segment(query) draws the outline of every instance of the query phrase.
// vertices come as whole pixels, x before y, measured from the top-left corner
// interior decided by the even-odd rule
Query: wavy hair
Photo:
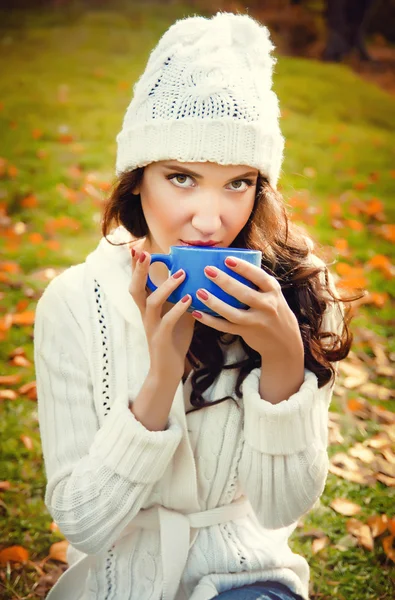
[[[350,302],[361,298],[364,294],[338,298],[331,290],[327,267],[313,266],[308,259],[310,250],[306,234],[301,228],[291,221],[282,194],[271,187],[267,179],[260,175],[257,182],[255,201],[248,221],[229,247],[258,250],[262,252],[261,268],[278,280],[287,303],[297,318],[304,347],[304,366],[317,376],[319,389],[335,378],[335,368],[331,363],[344,359],[349,353],[353,338],[349,325],[351,320],[351,305],[344,310],[342,334],[331,331],[321,331],[323,316],[329,302],[336,304]],[[215,380],[223,369],[240,369],[235,386],[235,392],[238,398],[242,398],[241,385],[247,375],[255,368],[261,365],[261,356],[246,344],[240,336],[225,334],[196,321],[191,345],[187,357],[195,371],[191,377],[192,389],[190,400],[192,406],[198,409],[217,404],[228,399],[236,400],[229,396],[210,402],[205,401],[203,394]],[[142,180],[144,168],[138,168],[120,175],[105,206],[102,223],[102,233],[106,238],[114,226],[122,225],[137,239],[147,236],[149,231],[142,208],[140,196],[131,192]],[[221,346],[229,346],[239,339],[247,358],[232,364],[224,365],[225,357]]]

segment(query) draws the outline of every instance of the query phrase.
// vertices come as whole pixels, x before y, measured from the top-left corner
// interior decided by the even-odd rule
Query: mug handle
[[[153,254],[152,253],[151,258],[150,267],[153,263],[157,262],[161,262],[164,263],[167,267],[170,272],[173,265],[173,259],[171,255],[161,254]],[[147,280],[147,287],[152,291],[156,291],[157,287],[152,281],[148,273]]]

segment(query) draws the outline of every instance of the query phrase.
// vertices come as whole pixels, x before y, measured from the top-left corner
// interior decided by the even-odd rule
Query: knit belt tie
[[[241,496],[238,500],[226,505],[200,512],[185,514],[156,505],[148,509],[142,509],[120,535],[118,541],[138,528],[150,530],[160,530],[161,555],[163,578],[163,589],[162,600],[175,600],[182,576],[188,557],[189,550],[196,538],[198,532],[192,530],[228,522],[248,515],[252,511],[251,506],[246,496]],[[47,600],[63,600],[71,598],[80,598],[82,592],[87,571],[94,563],[96,555],[86,555],[65,571],[47,596]]]
[[[149,529],[153,530],[160,529],[161,556],[163,575],[163,600],[174,600],[176,595],[187,560],[189,551],[194,542],[198,532],[192,532],[191,530],[223,523],[243,517],[250,513],[251,507],[247,497],[243,496],[230,504],[199,512],[186,514],[171,510],[158,505],[146,510],[142,510],[125,529],[122,536],[135,528]]]

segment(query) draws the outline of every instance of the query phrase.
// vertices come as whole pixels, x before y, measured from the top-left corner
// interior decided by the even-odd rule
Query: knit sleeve
[[[262,398],[259,392],[260,368],[256,368],[248,375],[242,385],[244,412],[244,444],[239,469],[239,479],[262,525],[269,529],[275,529],[292,524],[310,509],[323,492],[327,476],[329,463],[327,454],[328,432],[328,411],[333,392],[333,381],[319,389],[316,375],[306,368],[304,372],[304,380],[299,390],[286,400],[274,405]],[[342,303],[338,304],[328,303],[321,330],[341,333],[344,311]],[[331,290],[335,290],[334,278],[329,274]]]
[[[170,416],[167,429],[163,431],[148,431],[134,416],[123,399],[112,398],[111,408],[100,427],[93,399],[93,390],[85,348],[86,344],[79,326],[61,294],[57,293],[58,285],[50,285],[38,303],[36,314],[34,345],[40,431],[47,482],[45,501],[47,508],[62,532],[75,548],[91,555],[110,546],[124,528],[137,514],[157,481],[161,478],[181,439],[182,429]]]

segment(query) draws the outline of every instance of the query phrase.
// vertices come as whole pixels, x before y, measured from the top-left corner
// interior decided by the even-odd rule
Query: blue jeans
[[[232,589],[224,592],[216,596],[216,599],[221,600],[303,600],[301,596],[291,591],[286,585],[276,582],[267,581],[265,582],[259,582],[241,587]]]

